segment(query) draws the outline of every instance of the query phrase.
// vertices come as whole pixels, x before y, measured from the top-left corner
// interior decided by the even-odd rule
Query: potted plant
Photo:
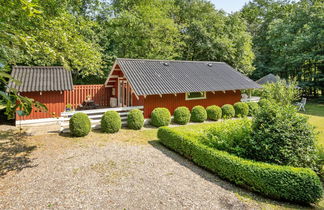
[[[65,109],[67,112],[71,111],[72,107],[72,104],[67,104]]]
[[[91,101],[92,100],[92,96],[91,95],[87,95],[86,97],[86,101]]]

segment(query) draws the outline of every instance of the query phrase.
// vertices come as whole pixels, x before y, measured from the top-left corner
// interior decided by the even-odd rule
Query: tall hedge
[[[127,120],[127,124],[128,128],[136,130],[138,130],[142,128],[144,124],[144,117],[142,111],[138,109],[133,109],[128,113]]]
[[[219,120],[222,116],[222,111],[220,107],[215,105],[211,105],[213,106],[208,106],[206,109],[207,114],[207,118],[210,120],[214,120],[215,121]]]
[[[257,102],[247,102],[247,104],[249,108],[249,116],[251,116],[255,114],[256,114],[257,110],[258,112],[259,106]]]
[[[115,111],[108,111],[102,116],[101,121],[101,129],[103,132],[110,133],[115,133],[119,131],[121,127],[121,119],[119,113]]]
[[[194,122],[204,122],[207,118],[207,113],[204,107],[199,105],[194,107],[193,107],[191,111],[191,121]]]
[[[281,165],[288,165],[298,167],[306,167],[316,169],[317,165],[316,163],[317,157],[316,146],[316,135],[313,126],[309,124],[306,117],[297,113],[296,108],[291,105],[287,105],[272,103],[267,106],[262,107],[253,118],[252,129],[252,137],[248,143],[247,141],[249,157],[255,160],[278,164]]]
[[[78,137],[82,137],[87,135],[90,132],[91,128],[91,123],[89,118],[87,114],[83,113],[76,113],[70,118],[69,123],[69,128],[72,136]]]
[[[247,116],[249,112],[249,108],[247,104],[243,102],[238,102],[234,104],[235,114],[236,117],[245,117]]]
[[[165,127],[158,130],[158,137],[162,144],[190,159],[197,164],[212,171],[219,176],[232,182],[269,197],[276,199],[284,200],[301,203],[312,203],[317,201],[322,197],[323,191],[322,185],[320,180],[316,173],[310,169],[306,168],[296,168],[288,166],[282,166],[248,160],[230,154],[226,152],[211,148],[199,142],[199,141],[195,136],[189,135],[174,128],[169,128]]]
[[[171,116],[170,111],[166,108],[156,108],[152,111],[151,116],[150,124],[156,127],[166,126],[170,124],[171,120]]]
[[[186,107],[182,106],[177,108],[176,108],[174,112],[174,122],[178,124],[183,125],[187,124],[190,120],[191,115],[190,110]]]
[[[262,98],[262,100],[261,98],[258,102],[259,107],[261,107],[262,109],[262,107],[270,105],[271,102],[267,99]]]

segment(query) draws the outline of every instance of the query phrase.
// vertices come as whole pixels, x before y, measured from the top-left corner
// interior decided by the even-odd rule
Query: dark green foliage
[[[82,137],[85,136],[90,132],[91,128],[91,123],[89,118],[87,114],[81,113],[76,113],[70,118],[69,123],[69,128],[72,136],[78,137]]]
[[[258,112],[259,107],[258,103],[254,102],[247,102],[247,104],[249,108],[249,116],[251,116],[255,114],[256,114],[257,110]]]
[[[250,158],[260,161],[279,164],[280,165],[288,165],[298,167],[308,167],[314,169],[316,169],[317,154],[315,144],[315,139],[314,128],[307,122],[307,118],[297,113],[296,108],[290,105],[280,105],[273,103],[266,106],[262,107],[258,113],[253,117],[252,131],[252,137],[248,147],[249,152],[248,153]]]
[[[194,122],[204,122],[207,118],[207,113],[204,107],[199,105],[194,107],[193,107],[191,111],[191,121]]]
[[[138,130],[142,128],[144,124],[144,117],[142,111],[138,109],[134,109],[130,111],[127,117],[127,124],[128,128],[136,130]]]
[[[230,104],[226,104],[222,106],[222,118],[225,119],[233,118],[235,115],[235,111],[234,107]]]
[[[248,115],[249,111],[249,107],[246,103],[242,102],[238,102],[234,104],[235,114],[236,117],[246,117]]]
[[[219,106],[213,105],[211,106],[209,106],[206,108],[207,116],[208,119],[211,120],[217,121],[218,120],[222,117],[222,110]]]
[[[187,124],[190,120],[191,115],[190,111],[187,107],[181,106],[183,107],[177,107],[179,108],[175,109],[174,114],[174,122],[178,124],[183,125]]]
[[[259,100],[258,104],[260,108],[269,106],[271,103],[268,99],[265,99],[263,98]]]
[[[253,36],[253,44],[256,57],[254,63],[256,70],[253,74],[254,78],[258,79],[270,73],[272,73],[286,79],[291,78],[296,78],[303,89],[303,94],[312,95],[320,94],[320,90],[324,95],[324,88],[323,47],[324,41],[322,33],[324,26],[324,19],[323,15],[324,5],[324,0],[318,0],[284,1],[266,0],[252,0],[243,7],[241,14],[247,21],[249,30]],[[277,97],[284,103],[290,100],[288,98],[283,98]]]
[[[168,109],[166,108],[156,108],[152,111],[151,116],[150,124],[156,127],[166,126],[170,124],[171,120],[171,115]]]
[[[101,121],[101,130],[106,133],[115,133],[119,131],[121,127],[121,119],[119,113],[115,111],[108,111],[102,116]]]
[[[282,166],[259,162],[243,159],[229,153],[212,148],[200,143],[196,136],[189,135],[185,133],[178,128],[169,128],[165,127],[158,130],[158,137],[162,144],[190,159],[197,164],[215,173],[219,176],[236,184],[247,188],[251,190],[272,198],[277,199],[301,203],[311,203],[315,202],[321,198],[323,192],[322,185],[319,178],[313,170],[305,168],[295,168],[287,166]]]
[[[204,131],[200,137],[200,141],[204,144],[219,150],[224,150],[230,153],[243,157],[245,156],[247,145],[251,136],[252,129],[251,128],[251,120],[244,118],[245,119],[231,120],[226,120],[223,122],[214,124],[212,127]]]

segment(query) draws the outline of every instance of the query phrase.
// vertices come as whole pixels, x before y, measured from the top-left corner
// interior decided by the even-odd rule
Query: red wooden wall
[[[200,105],[205,107],[212,105],[216,105],[221,106],[225,104],[233,104],[241,100],[241,95],[240,91],[227,91],[225,92],[215,92],[215,95],[211,92],[206,92],[207,99],[191,100],[185,100],[185,93],[175,95],[171,94],[162,95],[162,99],[159,95],[153,95],[147,96],[144,100],[144,117],[149,118],[151,113],[155,107],[163,107],[168,108],[172,115],[177,107],[181,106],[185,106],[191,109],[196,105]]]
[[[27,92],[21,93],[22,96],[26,96],[27,97],[32,98],[36,101],[38,101],[46,105],[48,109],[48,112],[39,112],[35,110],[32,110],[31,114],[29,116],[21,117],[20,117],[16,115],[16,119],[19,120],[35,119],[44,118],[50,118],[54,116],[56,117],[60,116],[60,114],[65,107],[64,98],[64,93],[59,91],[45,91],[47,92],[42,92],[42,94],[39,93],[41,92]]]
[[[111,93],[111,88],[107,88],[103,85],[74,85],[74,89],[71,91],[48,91],[40,93],[41,92],[25,92],[21,93],[22,96],[26,96],[42,103],[46,105],[48,109],[48,112],[38,112],[34,109],[29,116],[24,117],[20,117],[16,115],[16,119],[19,120],[35,119],[56,117],[60,117],[61,112],[64,112],[66,104],[70,103],[75,108],[85,100],[88,95],[91,95],[94,102],[100,106],[105,107],[109,107],[109,101]]]

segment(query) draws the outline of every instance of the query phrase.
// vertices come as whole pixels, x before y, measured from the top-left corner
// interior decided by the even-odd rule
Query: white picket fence
[[[79,113],[83,113],[87,114],[91,122],[91,124],[92,128],[96,128],[94,129],[100,128],[100,124],[101,118],[105,112],[110,111],[114,111],[118,112],[120,116],[122,121],[122,125],[125,126],[127,123],[127,116],[130,110],[137,109],[143,110],[143,106],[129,106],[131,107],[126,107],[108,108],[100,109],[86,110],[70,112],[63,112],[61,113],[61,117],[59,119],[60,128],[60,132],[69,132],[68,125],[69,127],[69,121],[73,114]]]

